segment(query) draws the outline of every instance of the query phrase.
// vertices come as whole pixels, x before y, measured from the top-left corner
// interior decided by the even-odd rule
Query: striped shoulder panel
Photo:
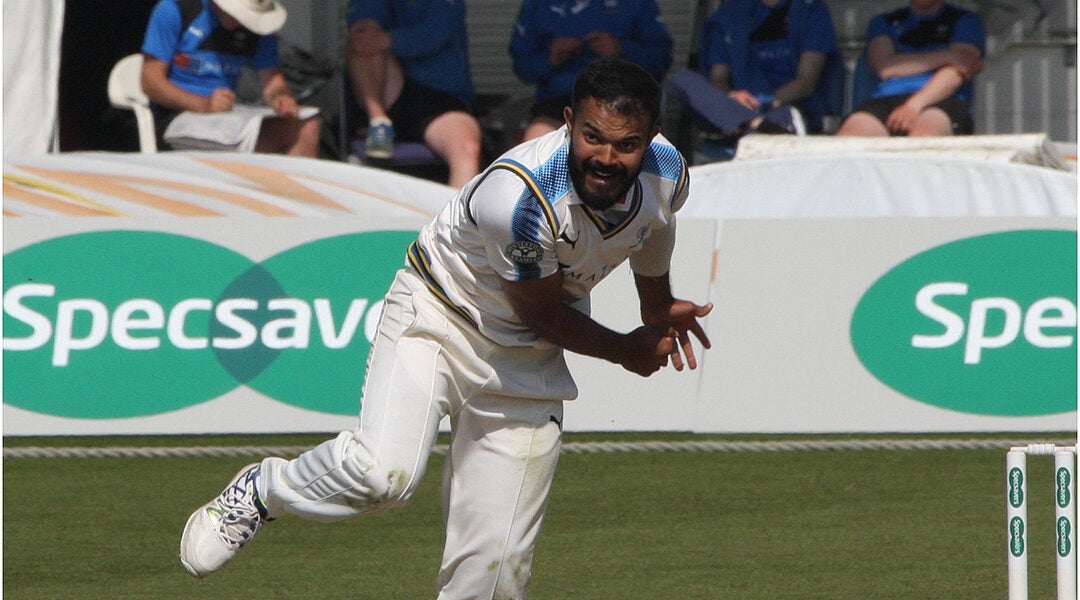
[[[673,181],[673,193],[671,199],[678,198],[688,184],[689,176],[686,162],[678,151],[672,146],[664,144],[652,143],[643,157],[642,164],[642,172]]]
[[[568,172],[565,147],[554,154],[549,160],[534,171],[514,160],[505,158],[497,160],[489,167],[489,171],[500,170],[507,170],[518,176],[523,182],[538,204],[537,208],[542,212],[551,229],[556,235],[559,230],[559,220],[552,203],[567,192]]]

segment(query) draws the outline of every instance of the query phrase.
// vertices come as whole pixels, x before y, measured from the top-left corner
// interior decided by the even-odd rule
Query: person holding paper
[[[300,107],[290,89],[280,67],[276,33],[286,21],[286,10],[279,0],[159,0],[150,17],[141,51],[145,54],[141,85],[151,101],[159,138],[164,138],[164,133],[170,122],[182,113],[223,113],[237,106],[237,82],[244,67],[250,65],[256,70],[262,90],[262,97],[276,116],[263,119],[253,151],[317,158],[322,120],[317,115],[300,119]],[[167,139],[160,139],[163,147],[172,148]]]

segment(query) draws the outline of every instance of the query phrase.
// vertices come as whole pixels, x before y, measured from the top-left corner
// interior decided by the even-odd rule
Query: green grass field
[[[602,599],[971,599],[1006,598],[1004,444],[1001,450],[800,451],[763,453],[689,452],[563,453],[535,560],[530,595],[533,600]],[[179,535],[190,512],[218,492],[237,469],[258,457],[185,457],[181,458],[4,458],[3,594],[8,599],[200,599],[204,598],[431,599],[441,552],[442,534],[438,485],[442,458],[434,455],[423,487],[404,509],[328,525],[287,517],[274,522],[224,570],[201,582],[186,574],[176,558]],[[1031,598],[1053,598],[1054,581],[1051,459],[1029,459]],[[313,445],[325,436],[216,436],[204,438],[157,438],[5,439],[5,448],[48,445],[160,446],[215,445]],[[664,439],[733,439],[718,436],[568,434],[565,441]],[[1070,434],[1002,435],[1001,439],[1076,439]]]

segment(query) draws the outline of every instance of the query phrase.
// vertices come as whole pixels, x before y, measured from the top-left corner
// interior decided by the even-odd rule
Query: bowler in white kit
[[[271,457],[242,469],[223,492],[190,516],[180,542],[180,561],[194,576],[203,577],[219,569],[267,523],[287,514],[328,522],[405,504],[423,476],[443,418],[448,415],[452,431],[442,484],[446,539],[437,585],[438,600],[525,598],[536,540],[542,522],[560,448],[564,401],[576,398],[577,389],[564,360],[564,350],[608,360],[644,377],[666,366],[697,368],[692,336],[707,349],[711,345],[699,322],[713,307],[674,298],[668,280],[678,212],[689,194],[688,171],[683,157],[659,134],[660,88],[646,70],[620,59],[600,59],[586,67],[577,78],[563,128],[513,148],[470,181],[419,234],[389,291],[368,364],[359,425],[290,460]],[[626,333],[612,331],[589,317],[590,289],[628,258],[639,297],[642,326]]]

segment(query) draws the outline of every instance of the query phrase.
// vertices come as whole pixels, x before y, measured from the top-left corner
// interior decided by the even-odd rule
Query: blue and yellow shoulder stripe
[[[642,162],[642,172],[673,181],[673,192],[670,200],[674,200],[683,192],[689,181],[689,175],[686,161],[673,146],[654,142],[646,152]]]

